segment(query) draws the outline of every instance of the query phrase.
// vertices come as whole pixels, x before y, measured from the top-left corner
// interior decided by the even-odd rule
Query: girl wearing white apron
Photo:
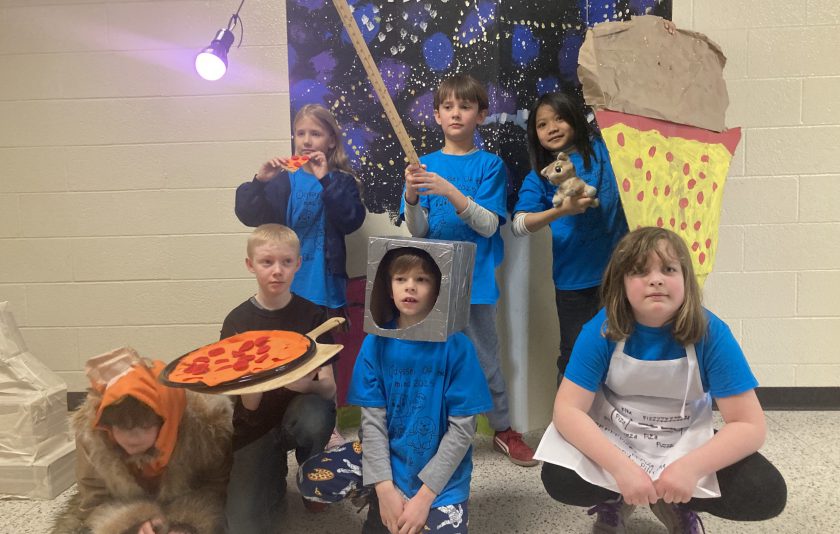
[[[602,295],[605,306],[581,331],[555,401],[553,418],[534,457],[544,461],[543,482],[551,497],[570,505],[594,506],[589,513],[599,513],[594,532],[625,532],[624,521],[636,505],[649,505],[671,533],[698,532],[702,525],[696,511],[704,511],[733,520],[761,520],[779,515],[787,499],[784,479],[768,461],[756,452],[766,436],[763,412],[753,391],[757,383],[740,348],[724,322],[700,306],[700,289],[694,277],[689,251],[679,236],[662,228],[643,228],[627,234],[617,246],[605,273]],[[712,396],[716,400],[725,424],[717,434],[712,427]]]

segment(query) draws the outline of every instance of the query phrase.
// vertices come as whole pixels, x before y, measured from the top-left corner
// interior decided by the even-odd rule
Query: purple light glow
[[[210,52],[204,51],[197,55],[195,62],[195,68],[199,75],[204,79],[210,81],[215,81],[219,79],[225,74],[227,66],[223,60],[216,55]]]

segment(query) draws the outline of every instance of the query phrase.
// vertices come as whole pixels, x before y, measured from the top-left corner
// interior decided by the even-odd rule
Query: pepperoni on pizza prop
[[[235,394],[229,390],[269,385],[264,390],[276,388],[303,376],[316,369],[341,349],[341,345],[318,344],[313,339],[344,321],[339,318],[332,318],[306,335],[294,332],[277,330],[265,331],[251,331],[235,335],[197,349],[169,363],[161,374],[161,381],[172,387],[181,387],[207,393],[217,392]]]
[[[681,236],[689,247],[696,275],[701,285],[712,270],[716,253],[723,191],[730,163],[740,138],[740,128],[730,129],[719,133],[703,129],[630,114],[603,110],[596,112],[596,117],[608,150],[619,188],[622,203],[630,229],[646,226],[656,226],[668,228]]]
[[[287,158],[287,163],[280,166],[289,172],[294,172],[298,170],[311,159],[306,155],[293,155]]]

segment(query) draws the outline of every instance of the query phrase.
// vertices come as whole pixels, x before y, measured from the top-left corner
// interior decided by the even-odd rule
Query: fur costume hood
[[[135,534],[140,524],[154,517],[164,517],[165,524],[161,534],[166,534],[170,527],[197,534],[215,534],[224,532],[224,506],[228,479],[232,461],[232,404],[228,397],[220,395],[205,395],[186,391],[186,405],[178,430],[178,438],[167,464],[157,481],[157,492],[149,493],[140,485],[127,464],[123,450],[112,441],[106,431],[94,427],[103,394],[90,389],[86,401],[72,417],[77,447],[76,470],[78,491],[56,522],[52,534]]]

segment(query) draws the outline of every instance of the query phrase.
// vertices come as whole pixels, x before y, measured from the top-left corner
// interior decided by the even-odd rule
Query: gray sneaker
[[[661,500],[656,503],[651,505],[651,509],[655,515],[667,528],[669,534],[705,534],[705,528],[698,514],[690,509],[687,505],[666,503]]]
[[[625,534],[626,532],[624,521],[631,515],[636,506],[626,504],[620,496],[614,500],[605,501],[591,508],[586,512],[590,515],[597,514],[597,519],[593,527],[593,534]]]

